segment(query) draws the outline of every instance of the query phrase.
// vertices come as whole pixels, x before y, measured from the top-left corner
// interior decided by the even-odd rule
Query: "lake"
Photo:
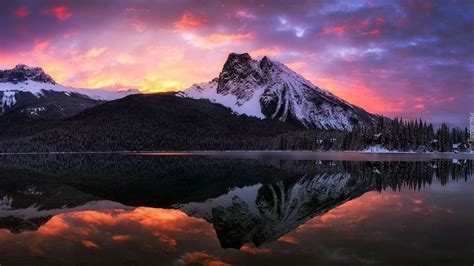
[[[285,152],[170,152],[164,153],[14,155],[0,155],[0,265],[165,265],[472,265],[474,261],[474,201],[473,154],[384,154]]]

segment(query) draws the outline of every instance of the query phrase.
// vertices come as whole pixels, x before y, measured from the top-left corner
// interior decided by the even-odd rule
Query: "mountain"
[[[373,182],[369,179],[355,179],[350,174],[334,172],[330,173],[318,174],[312,177],[306,176],[293,183],[280,181],[276,183],[264,185],[260,184],[249,187],[237,188],[222,196],[199,203],[191,203],[180,206],[181,210],[189,215],[205,219],[214,225],[217,235],[223,248],[235,248],[239,249],[246,243],[254,243],[257,247],[266,242],[275,241],[315,216],[321,215],[351,199],[359,197],[364,193],[374,189]]]
[[[178,97],[173,94],[138,94],[105,103],[88,109],[68,119],[59,122],[50,127],[44,127],[42,131],[26,137],[0,142],[0,150],[5,151],[112,151],[135,150],[166,150],[241,149],[258,148],[256,144],[263,145],[265,139],[269,139],[298,128],[278,121],[260,119],[236,114],[230,109],[222,105],[212,103],[207,100],[200,100]],[[26,136],[21,132],[11,132],[10,137],[16,133],[20,136]]]
[[[228,57],[219,76],[208,83],[195,84],[181,93],[181,96],[199,99],[204,98],[231,108],[236,112],[262,118],[269,118],[302,126],[306,128],[313,128],[327,130],[351,131],[355,125],[368,126],[373,124],[377,116],[369,113],[361,108],[347,102],[327,91],[316,86],[280,62],[273,61],[265,56],[259,61],[252,59],[248,53],[241,54],[231,53]]]
[[[37,119],[61,119],[70,117],[86,109],[100,104],[106,101],[123,97],[135,91],[111,92],[100,90],[80,89],[64,86],[57,83],[51,76],[47,74],[39,67],[29,67],[25,65],[17,65],[15,68],[7,70],[0,70],[0,116],[11,113],[14,119],[22,118]]]

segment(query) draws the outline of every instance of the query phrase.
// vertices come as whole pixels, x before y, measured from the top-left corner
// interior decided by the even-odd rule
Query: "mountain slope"
[[[60,119],[70,117],[86,109],[97,105],[109,100],[120,98],[132,93],[132,91],[115,93],[103,91],[83,89],[78,89],[57,84],[52,77],[45,73],[41,68],[29,67],[25,65],[17,65],[14,69],[0,71],[0,116],[12,112],[17,119],[21,118],[48,119]]]
[[[63,121],[54,128],[23,138],[0,142],[0,149],[4,151],[88,151],[149,150],[220,149],[244,148],[259,142],[255,138],[270,138],[297,128],[277,121],[256,119],[252,117],[235,115],[229,108],[203,100],[178,97],[172,94],[148,94],[146,95],[131,95],[121,99],[108,102],[86,110],[71,118]]]
[[[274,241],[315,216],[320,215],[351,199],[356,198],[368,191],[374,189],[373,182],[369,179],[365,180],[354,178],[348,173],[329,173],[319,174],[313,176],[305,176],[293,183],[280,181],[276,183],[263,185],[259,184],[251,187],[235,188],[228,193],[215,199],[210,199],[201,203],[191,203],[180,206],[181,210],[192,216],[204,218],[213,224],[221,244],[223,248],[235,248],[239,249],[246,243],[252,242],[259,247],[265,242]]]
[[[258,61],[253,59],[247,54],[239,54],[231,53],[224,65],[219,77],[208,83],[195,84],[179,95],[198,99],[206,98],[229,107],[238,112],[262,118],[269,118],[302,126],[306,128],[314,128],[326,130],[332,130],[351,131],[354,126],[368,126],[374,123],[376,116],[335,96],[331,93],[316,86],[281,63],[270,60],[267,56]]]

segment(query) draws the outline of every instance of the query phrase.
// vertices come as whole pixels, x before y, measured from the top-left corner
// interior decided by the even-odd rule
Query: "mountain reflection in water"
[[[470,243],[474,235],[472,224],[474,220],[470,204],[474,203],[474,183],[472,179],[472,160],[396,161],[321,161],[245,160],[218,158],[109,155],[92,155],[22,156],[3,156],[0,162],[0,264],[102,264],[104,260],[114,263],[178,265],[195,263],[207,265],[316,264],[407,264],[440,263],[453,264],[472,263],[474,244]]]

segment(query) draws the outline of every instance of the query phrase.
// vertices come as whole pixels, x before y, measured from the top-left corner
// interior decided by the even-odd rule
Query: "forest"
[[[449,128],[447,124],[443,124],[438,128],[421,120],[405,121],[399,118],[391,119],[379,116],[372,127],[355,127],[351,132],[339,131],[325,131],[313,129],[306,129],[293,125],[269,119],[261,119],[237,114],[222,105],[212,103],[207,100],[197,100],[166,94],[133,95],[88,109],[69,119],[58,121],[36,121],[12,122],[0,132],[0,152],[73,152],[96,151],[163,151],[186,150],[302,150],[319,151],[337,150],[354,151],[369,150],[375,147],[385,150],[396,151],[439,152],[465,151],[469,150],[469,133],[467,129]]]

